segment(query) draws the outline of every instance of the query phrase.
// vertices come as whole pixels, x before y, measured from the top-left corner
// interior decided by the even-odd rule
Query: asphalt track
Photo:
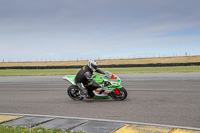
[[[68,82],[61,80],[64,75],[56,76],[33,76],[11,77],[0,77],[0,113],[9,113],[32,114],[50,115],[74,117],[105,119],[127,121],[149,123],[180,126],[200,128],[200,73],[161,73],[159,74],[121,74],[117,75],[122,79],[122,85],[128,90],[128,96],[126,100],[120,102],[112,100],[94,100],[72,101],[66,94],[66,88],[70,85]]]

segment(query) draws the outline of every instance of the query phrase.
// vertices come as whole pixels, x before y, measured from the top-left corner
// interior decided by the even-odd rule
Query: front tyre
[[[80,93],[80,89],[76,86],[74,85],[70,85],[72,86],[69,86],[67,90],[68,96],[74,100],[83,100],[84,96],[83,98]]]
[[[110,97],[115,100],[117,101],[121,101],[125,99],[127,96],[127,92],[125,88],[124,87],[117,89],[117,94],[116,91],[112,91],[110,94]]]

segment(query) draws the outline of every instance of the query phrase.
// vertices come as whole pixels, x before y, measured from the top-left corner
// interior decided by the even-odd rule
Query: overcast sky
[[[13,61],[46,60],[64,60],[96,58],[126,58],[155,56],[184,55],[186,51],[188,55],[200,55],[200,0],[0,0],[0,62],[9,60]]]

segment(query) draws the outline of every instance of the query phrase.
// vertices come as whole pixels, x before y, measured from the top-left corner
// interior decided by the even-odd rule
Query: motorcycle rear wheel
[[[73,85],[70,85],[67,90],[68,95],[71,99],[76,100],[83,100],[84,98],[82,95],[81,97],[80,90],[77,86]]]
[[[116,94],[115,91],[113,91],[110,93],[110,97],[115,100],[117,101],[121,101],[125,99],[126,99],[127,95],[128,95],[126,89],[123,87],[118,89],[119,93],[120,94]]]

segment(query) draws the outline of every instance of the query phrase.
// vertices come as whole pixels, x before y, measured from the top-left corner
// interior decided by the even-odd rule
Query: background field
[[[122,64],[142,64],[159,63],[183,63],[196,62],[200,62],[200,55],[196,56],[189,56],[171,57],[166,57],[146,58],[128,59],[112,59],[98,60],[99,64],[102,65]],[[66,66],[79,65],[83,65],[87,64],[88,60],[81,60],[77,61],[53,61],[35,62],[0,62],[0,67],[4,67],[21,66]]]
[[[162,73],[179,72],[200,72],[200,66],[180,66],[176,67],[140,67],[122,68],[102,68],[103,71],[109,71],[116,74],[123,73]],[[23,76],[40,75],[71,75],[69,74],[75,75],[78,71],[80,69],[28,69],[30,70],[26,69],[22,70],[23,69],[6,69],[4,70],[0,70],[0,76]]]
[[[160,63],[183,63],[196,62],[200,62],[200,56],[190,56],[182,57],[184,56],[180,57],[175,57],[155,58],[151,58],[131,59],[115,59],[109,60],[111,59],[103,60],[98,60],[99,64],[101,65],[122,64],[139,64]],[[116,74],[123,73],[160,73],[181,72],[200,72],[200,66],[176,66],[172,67],[136,67],[116,68],[102,68],[103,71],[109,71]],[[40,75],[66,75],[75,74],[78,72],[79,68],[77,69],[4,69],[0,70],[0,76],[21,76]],[[86,65],[88,61],[87,60],[83,60],[81,61],[58,61],[38,62],[0,62],[0,67],[25,66],[63,66],[82,65]]]

